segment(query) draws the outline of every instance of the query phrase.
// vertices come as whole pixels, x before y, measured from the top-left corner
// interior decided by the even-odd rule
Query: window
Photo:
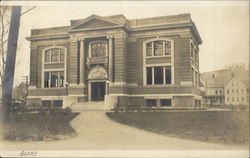
[[[91,44],[91,57],[105,57],[106,55],[106,42],[98,42]]]
[[[147,67],[147,83],[148,85],[152,85],[152,67]]]
[[[242,97],[242,102],[244,102],[244,97]]]
[[[163,67],[154,67],[154,78],[155,84],[163,84]]]
[[[241,100],[239,99],[241,98],[237,97],[237,101]]]
[[[160,84],[160,85],[165,84],[170,84],[172,83],[171,78],[171,66],[158,66],[156,67],[147,67],[146,69],[146,73],[147,77],[146,75],[147,82],[146,80],[147,85],[151,85]]]
[[[232,83],[232,86],[234,86],[234,83]]]
[[[158,41],[153,41],[146,44],[146,55],[147,57],[154,56],[164,56],[171,55],[171,43],[170,41],[160,40],[156,40]]]
[[[222,94],[222,90],[220,90],[220,94]]]
[[[161,106],[171,106],[171,99],[160,99]]]
[[[234,97],[232,97],[232,102],[234,102]]]
[[[215,94],[217,94],[217,90],[215,90]]]
[[[166,66],[165,69],[165,80],[166,78],[165,84],[171,84],[171,66]]]
[[[152,56],[152,42],[148,43],[146,45],[146,56]]]
[[[165,41],[165,55],[171,55],[171,42],[167,41]]]
[[[45,51],[45,56],[44,54],[45,60],[44,58],[45,63],[54,62],[64,62],[65,52],[65,50],[60,48],[53,48]]]
[[[194,47],[192,43],[191,44],[191,56],[193,59],[194,55]]]
[[[146,106],[149,107],[155,107],[156,105],[156,99],[146,99]]]
[[[61,100],[54,100],[53,102],[53,106],[56,107],[62,107],[63,103],[63,101]]]
[[[236,89],[237,93],[239,92],[238,88],[237,91]]]
[[[229,94],[229,89],[227,89],[227,94]]]
[[[43,100],[42,102],[42,106],[45,107],[51,107],[51,101],[49,100]]]
[[[227,101],[230,101],[230,99],[231,98],[227,97]]]
[[[44,75],[45,76],[44,79],[44,86],[45,88],[54,87],[63,87],[64,85],[64,72],[62,71],[55,71],[51,72],[45,72]]]
[[[221,99],[220,97],[220,103],[224,102],[223,101],[222,97]]]
[[[232,89],[232,93],[234,93],[234,89]]]

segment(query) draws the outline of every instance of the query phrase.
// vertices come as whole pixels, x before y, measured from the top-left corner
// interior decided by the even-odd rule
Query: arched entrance
[[[103,101],[107,92],[107,87],[106,82],[108,78],[108,76],[107,72],[104,67],[99,66],[95,66],[97,67],[92,68],[89,73],[88,76],[88,97],[89,101]]]

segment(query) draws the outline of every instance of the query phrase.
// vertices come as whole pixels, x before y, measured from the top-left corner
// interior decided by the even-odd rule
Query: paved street
[[[143,150],[147,149],[156,150],[190,149],[194,150],[207,149],[221,150],[226,149],[241,149],[237,146],[230,146],[215,144],[201,142],[188,140],[169,137],[164,136],[152,133],[128,126],[117,123],[109,119],[105,114],[105,112],[86,111],[77,116],[71,123],[78,133],[78,136],[70,139],[57,141],[45,142],[24,142],[20,143],[16,142],[1,142],[1,149],[8,150],[112,150]]]

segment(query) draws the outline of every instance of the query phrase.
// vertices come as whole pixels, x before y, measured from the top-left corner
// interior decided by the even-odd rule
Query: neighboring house
[[[107,16],[103,17],[95,15],[92,15],[84,19],[75,20],[71,20],[70,26],[31,30],[31,36],[27,38],[30,42],[31,49],[29,99],[30,103],[35,102],[40,104],[61,105],[65,107],[77,102],[81,103],[95,101],[104,101],[105,109],[112,109],[115,105],[122,106],[130,105],[147,106],[185,106],[199,106],[201,99],[201,91],[199,85],[199,46],[202,42],[196,27],[189,14],[181,14],[179,15],[167,16],[139,19],[128,20],[122,15]]]
[[[248,105],[248,100],[249,100],[247,96],[249,96],[248,87],[249,87],[248,80],[249,71],[237,71],[226,69],[225,70],[221,70],[203,73],[201,75],[201,80],[206,83],[205,84],[205,89],[204,104],[209,105],[207,106],[220,105],[237,105],[241,104]]]
[[[245,81],[240,78],[236,77],[233,77],[225,86],[225,104],[228,105],[249,105],[249,83],[246,79]]]

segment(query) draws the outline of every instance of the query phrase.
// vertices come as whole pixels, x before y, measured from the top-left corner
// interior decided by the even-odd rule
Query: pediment
[[[122,25],[113,22],[98,18],[90,18],[92,19],[85,20],[73,26],[72,26],[70,30],[88,30],[92,29],[105,28],[117,26],[121,26]]]

